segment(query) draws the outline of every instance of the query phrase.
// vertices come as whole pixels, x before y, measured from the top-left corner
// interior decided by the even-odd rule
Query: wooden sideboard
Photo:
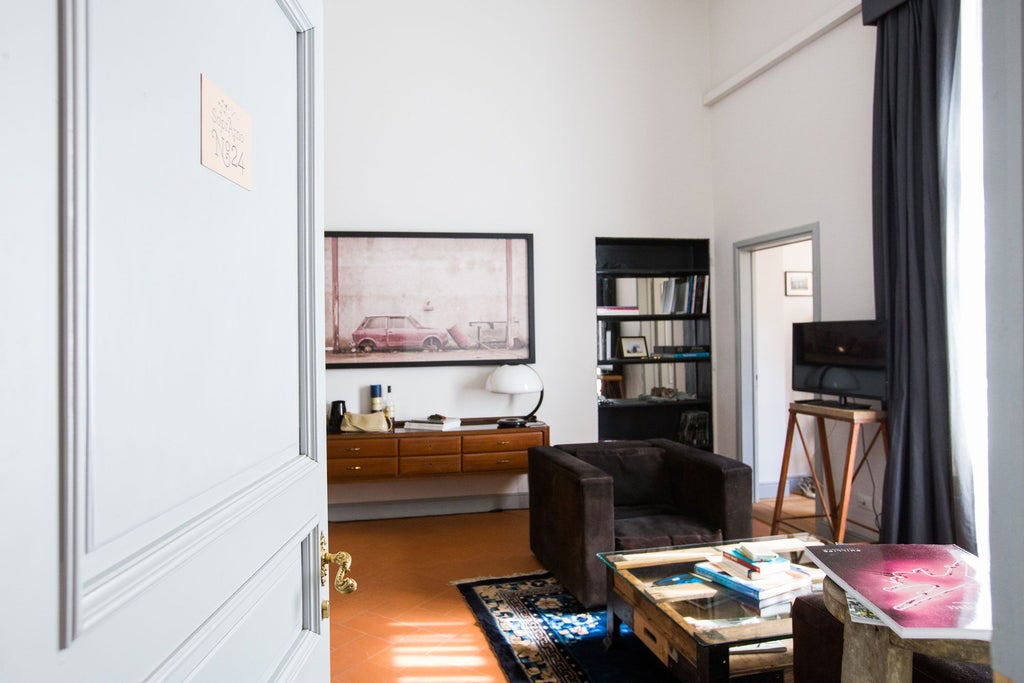
[[[463,424],[459,429],[447,431],[422,431],[399,428],[387,433],[357,433],[327,434],[327,481],[331,484],[361,481],[503,473],[522,474],[527,472],[527,451],[530,446],[549,445],[549,427],[544,423],[533,423],[521,428],[497,428],[493,421],[482,424]]]

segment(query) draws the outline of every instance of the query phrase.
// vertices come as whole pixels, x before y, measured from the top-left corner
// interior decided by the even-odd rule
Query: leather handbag
[[[346,412],[342,415],[340,428],[342,432],[387,432],[391,430],[392,424],[383,412],[376,412],[368,414],[362,414]]]

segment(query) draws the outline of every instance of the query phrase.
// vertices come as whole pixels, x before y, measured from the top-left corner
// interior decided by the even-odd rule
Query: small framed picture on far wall
[[[813,296],[813,279],[811,271],[785,271],[785,296]]]

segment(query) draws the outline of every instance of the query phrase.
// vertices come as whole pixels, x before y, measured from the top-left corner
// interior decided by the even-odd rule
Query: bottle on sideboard
[[[387,392],[384,399],[383,406],[385,417],[391,420],[395,420],[395,405],[393,397],[391,385],[387,385]]]
[[[383,408],[383,402],[382,398],[381,385],[377,384],[370,386],[371,392],[371,412],[380,412]]]

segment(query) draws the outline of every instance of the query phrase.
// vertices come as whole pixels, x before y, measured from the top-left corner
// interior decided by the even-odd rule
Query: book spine
[[[710,354],[710,346],[706,345],[654,345],[654,353],[663,354],[700,353]]]
[[[755,599],[759,599],[759,591],[750,587],[743,582],[723,571],[718,570],[709,565],[698,563],[693,570],[698,574],[704,576],[722,585]]]
[[[761,578],[761,574],[755,570],[744,566],[728,558],[723,556],[719,564],[720,568],[737,577],[746,580],[754,580]]]
[[[780,557],[770,561],[763,561],[757,562],[749,559],[736,550],[730,550],[722,554],[724,559],[729,560],[755,572],[760,576],[768,575],[778,573],[791,568],[790,562]]]

